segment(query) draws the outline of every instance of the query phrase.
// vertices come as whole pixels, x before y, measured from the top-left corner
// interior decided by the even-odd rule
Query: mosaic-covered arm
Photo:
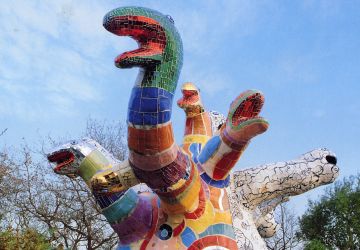
[[[259,91],[253,90],[248,90],[237,97],[231,104],[225,125],[221,129],[220,134],[212,137],[207,143],[198,158],[202,167],[209,177],[215,180],[223,180],[227,178],[231,169],[233,168],[250,141],[253,137],[266,131],[268,127],[268,123],[262,118],[258,116],[264,103],[263,95]]]
[[[137,7],[122,7],[109,12],[104,19],[104,27],[109,31],[120,36],[130,36],[138,42],[139,48],[133,51],[124,53],[115,59],[116,67],[123,68],[140,67],[140,71],[129,101],[128,118],[128,134],[129,162],[139,180],[145,183],[157,193],[163,202],[164,210],[170,213],[183,213],[195,209],[201,187],[197,172],[188,158],[176,144],[174,140],[172,125],[170,119],[171,115],[173,98],[182,64],[182,42],[171,18],[153,10]],[[189,184],[195,182],[193,186]]]
[[[309,152],[303,155],[298,159],[285,162],[277,162],[239,171],[233,172],[233,183],[235,192],[238,200],[246,207],[253,208],[265,201],[281,197],[287,197],[297,195],[319,186],[333,182],[338,175],[339,170],[336,164],[337,160],[335,155],[326,149],[318,149]]]
[[[66,143],[52,150],[48,155],[48,160],[57,165],[54,169],[55,173],[68,176],[73,178],[78,176],[82,178],[88,186],[94,196],[96,201],[102,212],[114,230],[118,234],[121,244],[127,244],[145,238],[151,229],[157,225],[158,204],[158,198],[154,195],[146,191],[139,183],[127,161],[120,163],[113,156],[94,140],[87,138],[80,140],[74,140],[69,143]]]

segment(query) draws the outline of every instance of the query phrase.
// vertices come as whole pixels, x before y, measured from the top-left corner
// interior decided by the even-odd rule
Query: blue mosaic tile
[[[215,180],[210,177],[205,173],[203,173],[202,175],[201,173],[201,178],[209,185],[214,187],[221,188],[227,187],[230,183],[230,175],[228,175],[226,179],[222,180]]]
[[[183,232],[182,232],[180,236],[184,245],[187,247],[191,247],[190,246],[196,239],[195,233],[188,227],[186,227]]]
[[[199,162],[202,164],[206,162],[214,153],[219,146],[220,146],[221,140],[219,136],[215,136],[209,140],[206,144],[204,148],[201,152],[201,153],[198,158]]]

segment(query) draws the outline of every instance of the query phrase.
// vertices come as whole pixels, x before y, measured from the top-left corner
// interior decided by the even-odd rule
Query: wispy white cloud
[[[200,88],[201,92],[206,93],[209,97],[213,97],[217,96],[219,92],[226,93],[234,83],[230,76],[226,75],[226,72],[223,72],[209,65],[205,69],[197,65],[190,62],[190,63],[184,66],[183,73],[179,81],[186,82],[190,81]]]
[[[98,83],[98,79],[106,75],[106,69],[101,57],[108,49],[122,51],[128,46],[135,46],[129,38],[119,42],[118,38],[105,31],[101,25],[103,16],[110,9],[96,1],[65,1],[12,1],[2,7],[0,21],[0,30],[2,37],[0,44],[0,92],[9,98],[2,98],[0,114],[16,115],[33,113],[32,117],[36,116],[35,111],[39,117],[43,117],[49,109],[63,110],[67,115],[73,115],[79,112],[79,107],[73,103],[75,99],[84,102],[98,102],[103,98]],[[36,95],[40,98],[31,99],[31,106],[27,101],[30,95]],[[24,102],[17,102],[20,98]],[[39,106],[38,110],[32,106]]]
[[[0,95],[1,104],[0,107],[0,114],[2,119],[5,116],[21,118],[21,119],[31,121],[35,121],[46,117],[46,113],[44,113],[44,108],[41,104],[34,101],[30,103],[29,99],[17,98],[15,95],[15,100],[13,95],[9,95],[2,92]],[[33,98],[34,100],[39,99],[34,96]],[[16,131],[19,133],[22,131]]]
[[[221,61],[222,54],[228,50],[227,46],[235,41],[241,42],[241,38],[251,35],[257,31],[261,14],[269,7],[267,3],[262,1],[238,0],[217,1],[213,0],[204,0],[188,5],[187,10],[175,5],[167,11],[174,17],[176,25],[183,39],[185,59],[181,80],[194,82],[205,92],[212,98],[219,92],[226,93],[232,86],[237,85],[224,67],[220,69],[219,67],[212,65],[204,60],[193,62],[188,58],[203,58],[210,57]],[[276,3],[271,8],[276,9]],[[224,61],[224,66],[230,62]]]
[[[223,1],[207,0],[198,1],[196,7],[189,5],[189,9],[183,11],[175,8],[172,12],[176,17],[176,23],[185,41],[190,41],[184,44],[185,50],[188,53],[207,54],[214,53],[214,48],[221,44],[225,45],[224,39],[238,39],[256,31],[258,18],[262,11],[265,3],[258,1],[240,0],[242,1],[234,0]],[[209,13],[212,13],[210,17],[209,19]]]
[[[101,24],[104,14],[114,7],[97,1],[73,1],[69,0],[55,1],[18,1],[10,2],[2,7],[2,14],[0,18],[0,31],[3,38],[0,42],[0,91],[11,97],[2,105],[11,108],[16,107],[12,103],[18,98],[27,99],[26,95],[34,93],[45,98],[31,100],[35,106],[39,104],[39,117],[45,113],[41,108],[63,110],[67,115],[75,114],[79,109],[73,100],[78,100],[82,102],[98,102],[102,99],[101,88],[97,83],[101,77],[105,77],[109,69],[104,64],[104,54],[110,51],[115,55],[137,46],[135,42],[129,38],[119,38],[109,33],[102,28]],[[209,1],[202,0],[188,6],[185,11],[176,4],[173,6],[161,4],[162,8],[167,6],[165,11],[174,16],[177,26],[183,37],[186,54],[206,55],[213,52],[219,43],[223,43],[227,35],[243,36],[254,31],[261,4],[246,0],[239,1],[230,0],[223,4],[213,0]],[[200,87],[210,95],[214,95],[218,91],[224,90],[230,82],[225,75],[214,70],[210,73],[211,69],[199,68],[198,65],[187,62],[188,66],[184,70],[184,79],[188,75],[192,75],[191,81],[199,82]],[[25,102],[16,104],[18,110],[23,109],[23,113],[29,112],[30,106]],[[159,2],[154,1],[145,4],[149,7],[157,9]],[[129,1],[124,1],[121,5],[134,5]],[[213,13],[212,18],[207,15]],[[11,112],[15,114],[20,112]]]

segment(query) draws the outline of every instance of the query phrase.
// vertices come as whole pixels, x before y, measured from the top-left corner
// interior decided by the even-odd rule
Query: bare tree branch
[[[7,128],[6,128],[0,132],[0,136],[4,135],[7,131],[9,129]]]
[[[49,143],[53,146],[57,141],[50,138],[48,143],[40,142],[40,148],[25,146],[13,156],[4,150],[0,154],[0,227],[15,227],[16,230],[21,231],[26,228],[33,228],[38,232],[46,236],[53,246],[68,249],[76,249],[83,247],[90,249],[112,249],[117,243],[117,236],[101,214],[90,191],[84,183],[79,180],[53,174],[51,167],[43,157]],[[89,137],[93,138],[101,143],[120,160],[126,158],[125,129],[120,123],[107,123],[89,119],[87,124],[87,128],[84,134]],[[4,134],[6,129],[0,135]]]
[[[273,250],[287,250],[296,249],[300,243],[296,237],[296,232],[298,227],[298,223],[297,219],[295,215],[289,207],[287,203],[281,203],[277,208],[275,212],[275,219],[279,225],[277,232],[272,238],[265,239],[268,249]]]

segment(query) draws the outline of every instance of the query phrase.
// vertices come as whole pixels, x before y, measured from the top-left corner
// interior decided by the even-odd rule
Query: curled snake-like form
[[[258,225],[266,225],[257,219],[265,216],[269,210],[261,207],[271,207],[269,201],[299,194],[317,186],[332,182],[337,175],[336,159],[334,155],[326,150],[316,150],[295,161],[272,164],[230,173],[252,138],[266,131],[269,125],[259,114],[265,100],[261,92],[254,90],[246,91],[235,98],[231,105],[225,122],[218,131],[214,134],[202,108],[193,111],[195,116],[200,115],[204,125],[195,125],[197,117],[192,117],[192,125],[186,125],[183,147],[175,144],[171,121],[172,102],[182,64],[182,42],[171,18],[151,9],[136,7],[123,7],[109,12],[104,19],[104,27],[109,31],[120,36],[130,36],[138,42],[139,48],[133,51],[123,53],[115,59],[116,66],[120,68],[140,67],[140,71],[130,97],[127,117],[129,159],[121,163],[117,161],[103,148],[91,139],[76,141],[63,145],[49,153],[48,158],[50,162],[56,163],[55,172],[73,177],[79,176],[87,183],[104,215],[119,237],[119,249],[266,249],[264,242],[257,230]],[[182,94],[191,96],[190,91]]]

